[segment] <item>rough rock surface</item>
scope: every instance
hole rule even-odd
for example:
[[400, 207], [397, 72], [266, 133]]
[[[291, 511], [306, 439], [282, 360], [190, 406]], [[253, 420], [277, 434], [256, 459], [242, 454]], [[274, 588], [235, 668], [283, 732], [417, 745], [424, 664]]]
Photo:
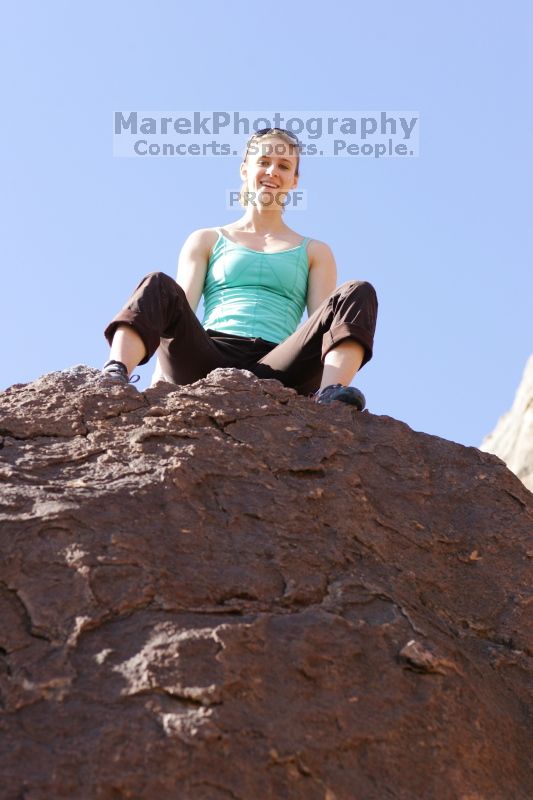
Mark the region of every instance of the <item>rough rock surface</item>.
[[392, 418], [357, 412], [339, 402], [323, 407], [272, 380], [259, 380], [247, 371], [219, 370], [190, 386], [158, 385], [144, 392], [102, 383], [95, 369], [77, 366], [0, 394], [1, 561], [0, 728], [1, 800], [229, 800], [530, 800], [533, 796], [532, 630], [532, 495], [497, 457], [410, 429]]
[[533, 491], [533, 354], [528, 361], [511, 410], [502, 416], [498, 422], [494, 431], [485, 438], [480, 446], [481, 450], [492, 453], [500, 457], [515, 474], [522, 480], [526, 487]]

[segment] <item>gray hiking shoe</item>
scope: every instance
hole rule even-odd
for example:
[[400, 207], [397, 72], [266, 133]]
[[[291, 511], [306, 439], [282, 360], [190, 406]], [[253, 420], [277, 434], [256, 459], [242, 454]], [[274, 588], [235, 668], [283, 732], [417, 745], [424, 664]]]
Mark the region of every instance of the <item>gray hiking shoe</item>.
[[122, 362], [114, 360], [109, 360], [104, 365], [102, 371], [102, 375], [112, 380], [113, 382], [125, 385], [132, 383], [136, 383], [140, 379], [140, 375], [133, 375], [129, 377], [127, 368]]
[[355, 406], [360, 411], [364, 410], [366, 403], [365, 397], [362, 392], [355, 387], [347, 386], [340, 384], [333, 384], [325, 387], [312, 395], [317, 403], [322, 404], [328, 404], [336, 400]]

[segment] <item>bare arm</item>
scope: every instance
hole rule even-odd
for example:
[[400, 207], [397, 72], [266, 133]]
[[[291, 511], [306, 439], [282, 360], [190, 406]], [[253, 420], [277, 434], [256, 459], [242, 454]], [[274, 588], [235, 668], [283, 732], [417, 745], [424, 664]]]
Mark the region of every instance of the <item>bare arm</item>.
[[[208, 229], [200, 229], [190, 234], [183, 245], [178, 258], [178, 266], [176, 282], [184, 289], [190, 307], [195, 313], [203, 292], [210, 251], [217, 237], [216, 233]], [[157, 360], [151, 382], [151, 387], [164, 377], [158, 359]]]
[[217, 235], [214, 231], [207, 229], [200, 229], [190, 234], [183, 245], [179, 255], [176, 281], [184, 290], [191, 308], [195, 313], [199, 304], [203, 291], [210, 251]]
[[336, 288], [337, 276], [336, 262], [331, 249], [326, 243], [314, 240], [308, 245], [309, 263], [309, 275], [307, 295], [307, 308], [309, 317]]

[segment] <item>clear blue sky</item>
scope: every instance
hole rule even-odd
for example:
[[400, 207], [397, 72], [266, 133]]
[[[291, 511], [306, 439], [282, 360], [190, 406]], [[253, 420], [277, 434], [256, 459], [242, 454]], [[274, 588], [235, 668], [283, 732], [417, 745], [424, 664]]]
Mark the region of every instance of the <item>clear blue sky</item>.
[[[532, 344], [532, 174], [531, 137], [532, 13], [530, 3], [482, 1], [274, 4], [114, 0], [82, 2], [28, 0], [4, 5], [0, 39], [2, 98], [1, 154], [2, 350], [0, 389], [81, 363], [100, 367], [108, 356], [102, 330], [144, 274], [159, 269], [175, 277], [177, 256], [185, 237], [195, 228], [226, 224], [239, 215], [226, 209], [225, 189], [239, 186], [237, 158], [142, 159], [113, 157], [112, 116], [115, 110], [167, 111], [277, 109], [323, 113], [331, 110], [420, 112], [420, 157], [411, 159], [353, 160], [331, 158], [303, 161], [300, 187], [308, 191], [307, 211], [287, 213], [287, 222], [300, 233], [327, 241], [336, 256], [340, 283], [350, 278], [370, 279], [378, 291], [380, 306], [374, 358], [354, 380], [366, 394], [370, 411], [405, 420], [412, 428], [477, 446], [511, 403]], [[140, 369], [142, 387], [149, 384], [153, 363]]]

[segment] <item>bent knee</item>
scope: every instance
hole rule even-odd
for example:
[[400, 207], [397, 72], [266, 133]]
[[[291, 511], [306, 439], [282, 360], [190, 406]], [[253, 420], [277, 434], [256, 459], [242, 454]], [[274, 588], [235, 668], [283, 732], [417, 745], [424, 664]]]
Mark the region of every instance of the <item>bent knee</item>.
[[185, 294], [183, 288], [169, 275], [161, 271], [154, 271], [145, 275], [140, 284], [147, 282], [155, 283], [157, 285], [161, 287], [170, 288], [179, 293]]
[[148, 273], [144, 276], [143, 280], [152, 280], [161, 282], [165, 282], [169, 281], [174, 282], [174, 280], [167, 274], [161, 271], [153, 271]]
[[345, 293], [350, 293], [354, 291], [362, 292], [377, 299], [377, 294], [373, 285], [369, 281], [353, 280], [349, 280], [340, 285], [339, 290]]

